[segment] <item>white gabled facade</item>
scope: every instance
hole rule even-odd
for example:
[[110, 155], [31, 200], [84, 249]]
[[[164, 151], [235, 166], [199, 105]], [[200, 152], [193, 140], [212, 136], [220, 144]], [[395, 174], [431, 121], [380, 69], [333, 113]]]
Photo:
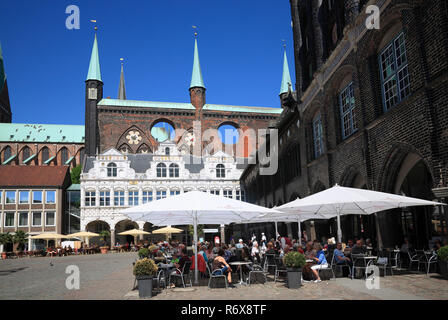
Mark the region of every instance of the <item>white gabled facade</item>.
[[[133, 205], [138, 205], [177, 194], [194, 190], [213, 193], [240, 200], [245, 200], [245, 195], [240, 186], [239, 178], [243, 171], [243, 167], [238, 169], [236, 159], [221, 152], [211, 155], [204, 156], [201, 163], [194, 163], [192, 159], [178, 151], [175, 142], [163, 142], [154, 154], [124, 154], [114, 149], [110, 149], [87, 162], [81, 175], [81, 230], [86, 230], [90, 222], [99, 221], [107, 223], [111, 232], [111, 242], [115, 242], [115, 233], [120, 232], [123, 227], [120, 223], [128, 219], [120, 211]], [[143, 230], [145, 222], [136, 221], [138, 228]]]

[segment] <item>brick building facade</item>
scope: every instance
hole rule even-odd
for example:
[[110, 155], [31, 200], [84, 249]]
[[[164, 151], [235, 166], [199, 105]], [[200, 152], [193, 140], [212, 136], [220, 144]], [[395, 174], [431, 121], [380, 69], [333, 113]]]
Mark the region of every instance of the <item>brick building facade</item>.
[[[197, 39], [195, 41], [194, 62], [192, 79], [189, 90], [190, 94], [190, 103], [179, 103], [144, 101], [126, 100], [123, 67], [120, 81], [118, 99], [103, 98], [103, 84], [101, 76], [97, 39], [96, 34], [86, 84], [86, 119], [85, 123], [86, 155], [94, 156], [112, 148], [128, 153], [151, 153], [157, 150], [159, 143], [169, 139], [178, 143], [178, 148], [186, 153], [193, 153], [193, 145], [197, 137], [207, 129], [212, 128], [218, 129], [225, 125], [229, 125], [240, 131], [241, 138], [247, 129], [264, 129], [275, 122], [282, 110], [278, 108], [236, 106], [220, 105], [206, 103], [206, 90], [200, 69]], [[232, 147], [235, 155], [238, 149], [241, 154], [246, 156], [254, 150], [246, 140], [242, 138]], [[154, 131], [160, 123], [166, 124], [175, 130], [180, 129], [185, 131], [180, 133], [176, 132], [176, 136], [169, 137], [169, 133], [163, 132], [163, 128], [157, 131], [166, 137], [162, 139]], [[200, 129], [194, 125], [195, 120], [200, 124]], [[213, 143], [222, 143], [217, 138]], [[192, 141], [192, 143], [186, 143], [186, 139]], [[224, 150], [223, 142], [220, 147]]]
[[[273, 176], [259, 175], [259, 165], [250, 165], [241, 176], [249, 201], [271, 208], [330, 187], [337, 183], [344, 186], [363, 188], [446, 202], [448, 182], [448, 110], [447, 106], [448, 84], [448, 13], [446, 1], [439, 0], [425, 1], [372, 0], [316, 1], [291, 0], [295, 56], [296, 84], [294, 93], [289, 92], [282, 96], [284, 110], [276, 125], [279, 130], [279, 171]], [[436, 208], [409, 208], [379, 213], [370, 217], [345, 216], [342, 222], [344, 241], [349, 237], [371, 237], [383, 246], [400, 245], [406, 236], [419, 248], [428, 247], [428, 241], [435, 237], [447, 235], [447, 217]], [[305, 227], [316, 237], [335, 235], [336, 229], [333, 221], [305, 223]], [[380, 10], [380, 29], [367, 29], [365, 23], [367, 18], [366, 7], [375, 4]], [[296, 224], [281, 227], [283, 233], [295, 234]]]

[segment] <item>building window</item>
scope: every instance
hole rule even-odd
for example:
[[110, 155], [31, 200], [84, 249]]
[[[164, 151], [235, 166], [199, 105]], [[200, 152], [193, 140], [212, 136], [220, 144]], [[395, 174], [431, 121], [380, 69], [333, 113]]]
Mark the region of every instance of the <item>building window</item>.
[[209, 191], [211, 192], [209, 193], [216, 195], [218, 195], [219, 197], [220, 193], [220, 190], [218, 189], [213, 189]]
[[245, 201], [245, 194], [244, 190], [236, 190], [236, 200]]
[[156, 200], [158, 200], [166, 198], [167, 194], [165, 190], [158, 190], [156, 194]]
[[42, 226], [42, 213], [40, 212], [33, 212], [32, 215], [32, 225], [33, 227], [38, 226]]
[[165, 164], [163, 163], [159, 163], [157, 166], [156, 170], [157, 172], [157, 176], [158, 178], [162, 177], [166, 177], [167, 175], [167, 169]]
[[233, 198], [233, 191], [231, 190], [223, 190], [223, 196], [227, 198]]
[[344, 89], [343, 89], [339, 96], [341, 117], [342, 127], [342, 135], [344, 139], [349, 136], [355, 132], [357, 128], [355, 114], [355, 99], [354, 95], [353, 82], [352, 82]]
[[216, 167], [216, 177], [219, 178], [225, 178], [225, 166], [222, 164], [218, 164]]
[[170, 196], [173, 196], [181, 194], [180, 193], [180, 191], [178, 190], [170, 190]]
[[28, 212], [19, 212], [19, 227], [27, 227], [28, 225]]
[[313, 134], [314, 150], [314, 154], [315, 158], [317, 158], [323, 154], [323, 139], [322, 124], [321, 117], [320, 113], [318, 114], [317, 114], [313, 120]]
[[404, 33], [401, 33], [392, 40], [380, 54], [379, 58], [380, 62], [381, 76], [383, 100], [384, 111], [386, 111], [400, 102], [410, 94], [410, 83], [408, 69], [408, 64], [407, 60]]
[[30, 157], [30, 148], [28, 147], [24, 147], [23, 151], [22, 152], [22, 163]]
[[100, 191], [100, 206], [110, 206], [110, 191]]
[[107, 166], [107, 176], [110, 177], [117, 177], [117, 165], [114, 163], [109, 163]]
[[13, 212], [6, 212], [5, 215], [4, 227], [14, 227], [15, 223], [15, 213]]
[[56, 191], [46, 191], [45, 199], [45, 203], [50, 204], [55, 204], [56, 202]]
[[16, 191], [6, 191], [5, 198], [5, 203], [8, 204], [15, 204], [16, 202]]
[[153, 201], [153, 192], [151, 191], [143, 191], [143, 195], [142, 202], [143, 204]]
[[96, 195], [95, 191], [86, 191], [85, 194], [85, 206], [95, 206], [96, 199]]
[[21, 204], [25, 204], [29, 203], [29, 191], [19, 191], [19, 203]]
[[5, 147], [4, 152], [4, 161], [8, 160], [11, 157], [12, 151], [10, 146], [6, 146], [8, 147]]
[[138, 191], [136, 190], [134, 191], [129, 191], [129, 198], [128, 196], [129, 202], [129, 206], [137, 206], [138, 204]]
[[124, 206], [125, 204], [125, 195], [124, 191], [115, 191], [114, 194], [114, 205], [117, 206]]
[[165, 155], [169, 156], [170, 154], [170, 149], [171, 148], [167, 147], [165, 149]]
[[49, 149], [46, 147], [45, 146], [42, 150], [42, 163], [45, 163], [49, 158]]
[[48, 226], [55, 226], [55, 212], [46, 212], [46, 216], [45, 225]]
[[42, 191], [34, 191], [32, 192], [33, 196], [33, 204], [41, 204], [42, 202]]
[[67, 162], [68, 158], [68, 151], [65, 147], [61, 149], [61, 165], [63, 165]]
[[169, 177], [172, 178], [178, 178], [179, 176], [179, 167], [178, 165], [173, 163], [169, 167]]

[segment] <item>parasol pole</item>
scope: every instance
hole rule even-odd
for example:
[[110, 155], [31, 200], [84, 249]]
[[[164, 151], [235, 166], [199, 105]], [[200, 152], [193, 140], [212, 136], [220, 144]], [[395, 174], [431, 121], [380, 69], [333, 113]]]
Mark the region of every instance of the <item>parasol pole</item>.
[[341, 226], [340, 215], [341, 209], [339, 205], [336, 207], [337, 213], [337, 234], [338, 242], [342, 242], [342, 233]]
[[195, 285], [198, 285], [198, 264], [197, 245], [197, 240], [198, 242], [197, 235], [197, 211], [195, 211], [194, 218], [194, 232], [193, 247], [195, 258], [195, 279], [194, 281]]
[[301, 232], [302, 234], [301, 229], [301, 224], [300, 217], [298, 217], [298, 238], [300, 246], [302, 244], [301, 239]]

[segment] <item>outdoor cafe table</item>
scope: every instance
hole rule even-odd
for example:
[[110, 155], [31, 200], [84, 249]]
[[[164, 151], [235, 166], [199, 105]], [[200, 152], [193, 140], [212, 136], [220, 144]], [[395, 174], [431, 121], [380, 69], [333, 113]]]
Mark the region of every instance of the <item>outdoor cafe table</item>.
[[242, 270], [241, 266], [244, 265], [248, 265], [253, 263], [249, 261], [245, 262], [246, 261], [234, 261], [236, 262], [231, 262], [228, 264], [233, 265], [240, 266], [240, 282], [237, 284], [243, 285], [247, 285], [247, 284], [244, 280], [243, 282]]

